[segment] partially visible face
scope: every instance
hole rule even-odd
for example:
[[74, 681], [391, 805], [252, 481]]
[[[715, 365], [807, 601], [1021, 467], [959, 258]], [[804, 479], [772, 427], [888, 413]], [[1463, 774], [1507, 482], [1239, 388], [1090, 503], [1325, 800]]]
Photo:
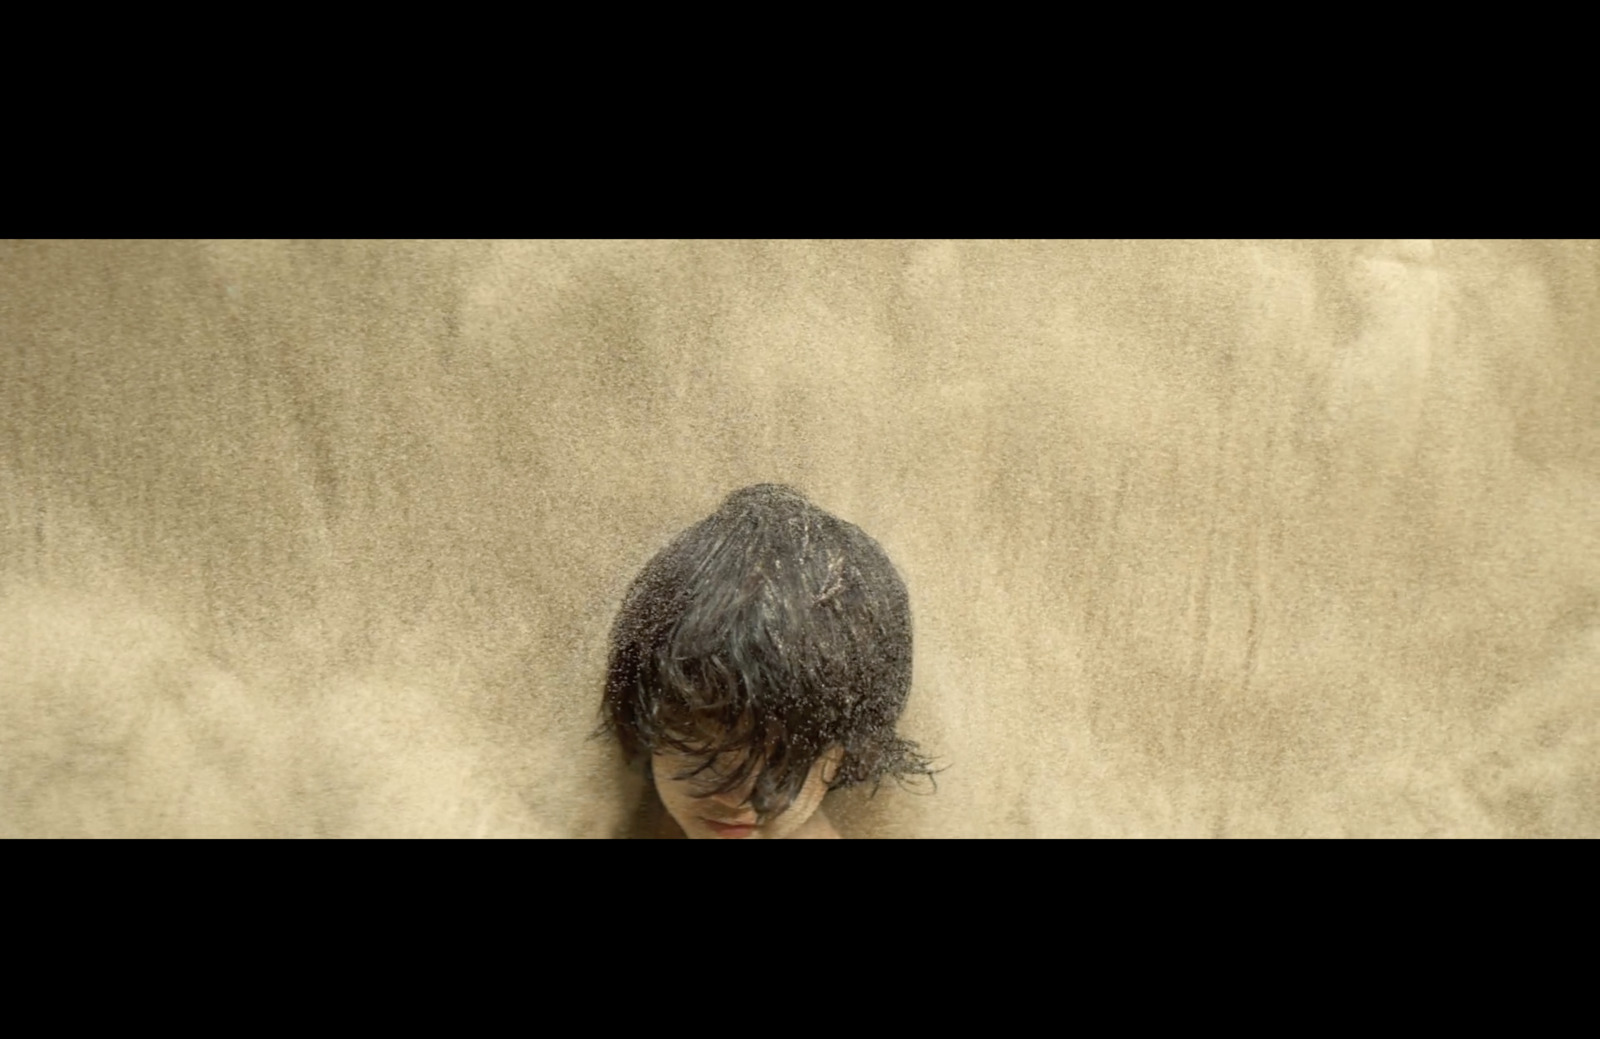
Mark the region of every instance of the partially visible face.
[[[703, 759], [669, 752], [656, 753], [651, 759], [655, 786], [666, 809], [690, 839], [781, 839], [794, 833], [815, 814], [842, 759], [844, 749], [835, 747], [814, 763], [799, 794], [788, 808], [757, 826], [757, 814], [752, 806], [745, 803], [760, 769], [754, 769], [744, 784], [722, 794], [706, 794], [716, 783], [712, 769], [693, 777], [678, 778], [696, 768]], [[725, 774], [738, 763], [730, 759], [715, 766]]]

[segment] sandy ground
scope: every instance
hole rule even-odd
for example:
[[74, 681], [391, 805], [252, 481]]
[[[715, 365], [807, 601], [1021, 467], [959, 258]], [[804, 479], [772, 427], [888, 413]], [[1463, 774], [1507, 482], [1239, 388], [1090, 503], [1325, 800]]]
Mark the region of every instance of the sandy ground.
[[948, 765], [935, 792], [836, 793], [830, 807], [846, 836], [1600, 836], [1600, 248], [1593, 242], [1125, 243], [62, 243], [0, 242], [0, 836], [613, 836], [625, 827], [636, 788], [593, 729], [609, 616], [632, 573], [671, 535], [746, 482], [789, 481], [881, 540], [907, 576], [917, 620], [916, 684], [903, 729]]

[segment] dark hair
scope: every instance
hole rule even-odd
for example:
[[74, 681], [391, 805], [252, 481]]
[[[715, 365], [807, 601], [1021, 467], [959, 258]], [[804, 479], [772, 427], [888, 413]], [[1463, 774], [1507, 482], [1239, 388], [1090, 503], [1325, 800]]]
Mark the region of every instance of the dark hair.
[[666, 749], [702, 762], [690, 775], [710, 769], [723, 754], [739, 755], [741, 762], [706, 793], [723, 793], [747, 782], [752, 769], [761, 768], [748, 800], [762, 817], [782, 810], [797, 796], [815, 762], [833, 745], [845, 752], [829, 789], [932, 772], [913, 742], [897, 737], [894, 727], [909, 695], [912, 671], [912, 623], [906, 586], [882, 548], [859, 528], [820, 510], [792, 487], [764, 483], [736, 491], [710, 516], [681, 533], [646, 565], [628, 590], [612, 630], [601, 727], [616, 737], [629, 761]]

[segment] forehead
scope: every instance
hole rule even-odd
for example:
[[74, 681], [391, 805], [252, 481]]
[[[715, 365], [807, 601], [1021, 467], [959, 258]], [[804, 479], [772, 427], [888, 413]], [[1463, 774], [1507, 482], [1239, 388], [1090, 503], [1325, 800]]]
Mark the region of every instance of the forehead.
[[702, 726], [693, 731], [669, 731], [665, 734], [670, 743], [656, 745], [652, 752], [656, 757], [670, 763], [676, 771], [705, 769], [721, 774], [748, 769], [759, 772], [765, 765], [761, 739], [750, 732], [735, 733], [713, 726]]
[[736, 719], [708, 717], [702, 713], [663, 719], [649, 750], [654, 756], [670, 760], [677, 771], [706, 768], [722, 774], [760, 772], [769, 766], [778, 767], [779, 760], [798, 765], [805, 755], [802, 748], [795, 745], [792, 734], [776, 719], [762, 717], [747, 707], [742, 716]]
[[751, 782], [765, 770], [762, 762], [747, 763], [747, 756], [743, 751], [719, 754], [693, 754], [666, 750], [656, 752], [652, 772], [655, 781], [668, 787], [679, 786], [693, 791], [708, 792], [732, 781]]
[[670, 747], [659, 747], [654, 752], [654, 756], [681, 764], [688, 764], [693, 766], [712, 765], [720, 770], [742, 766], [751, 755], [749, 748], [739, 748], [717, 751], [713, 745], [689, 742], [685, 749]]

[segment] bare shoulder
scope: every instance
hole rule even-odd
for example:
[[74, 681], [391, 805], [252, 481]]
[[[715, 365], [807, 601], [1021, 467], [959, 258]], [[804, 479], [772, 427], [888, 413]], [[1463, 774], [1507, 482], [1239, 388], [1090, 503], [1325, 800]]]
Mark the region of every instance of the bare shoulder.
[[795, 831], [789, 835], [790, 839], [842, 839], [841, 835], [820, 808], [803, 824]]

